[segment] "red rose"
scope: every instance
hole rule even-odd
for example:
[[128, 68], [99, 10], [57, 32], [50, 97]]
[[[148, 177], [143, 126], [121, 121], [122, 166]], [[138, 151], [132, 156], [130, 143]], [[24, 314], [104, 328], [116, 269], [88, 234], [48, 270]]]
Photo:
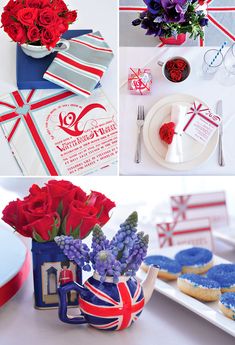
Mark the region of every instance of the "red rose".
[[79, 201], [73, 201], [70, 205], [68, 212], [68, 213], [65, 218], [63, 225], [63, 230], [64, 234], [68, 235], [72, 235], [74, 238], [78, 238], [83, 239], [87, 236], [89, 235], [89, 234], [96, 224], [99, 224], [99, 221], [97, 217], [97, 209], [93, 207], [91, 207]]
[[37, 8], [43, 8], [45, 5], [46, 2], [48, 5], [48, 1], [42, 0], [26, 0], [25, 3], [26, 7]]
[[170, 70], [175, 67], [175, 61], [173, 60], [169, 60], [166, 64], [166, 69], [169, 70]]
[[24, 236], [28, 236], [27, 234], [23, 233], [22, 227], [27, 223], [26, 218], [25, 218], [23, 213], [20, 210], [22, 209], [21, 204], [22, 206], [22, 201], [20, 200], [15, 200], [17, 201], [13, 201], [8, 204], [3, 211], [3, 213], [2, 220], [8, 224], [12, 227], [18, 232]]
[[40, 32], [37, 26], [33, 26], [29, 28], [27, 34], [28, 38], [30, 42], [35, 42], [39, 40], [40, 40]]
[[26, 33], [24, 28], [23, 27], [20, 23], [14, 23], [4, 28], [4, 30], [9, 36], [12, 40], [20, 44], [22, 44], [26, 43], [27, 39]]
[[10, 12], [6, 11], [8, 12], [3, 12], [1, 16], [1, 22], [3, 26], [4, 27], [8, 26], [14, 23], [14, 20], [13, 20], [11, 15]]
[[175, 60], [175, 67], [176, 67], [182, 71], [186, 68], [187, 64], [184, 60], [180, 59], [176, 59], [178, 60]]
[[66, 22], [63, 18], [59, 18], [58, 16], [58, 20], [56, 26], [57, 30], [59, 31], [61, 35], [68, 30], [69, 26], [68, 22]]
[[28, 223], [34, 222], [34, 221], [43, 217], [43, 216], [52, 212], [52, 201], [50, 195], [45, 187], [41, 188], [37, 185], [34, 184], [30, 189], [30, 194], [26, 197], [24, 199], [21, 206], [22, 208], [22, 212], [24, 216]]
[[17, 14], [17, 18], [22, 24], [26, 26], [30, 26], [34, 25], [34, 23], [36, 19], [38, 14], [38, 10], [34, 8], [24, 8], [20, 10], [19, 10]]
[[170, 79], [175, 82], [177, 82], [181, 81], [183, 76], [181, 71], [177, 69], [173, 69], [169, 71], [170, 75]]
[[173, 140], [173, 137], [175, 133], [175, 124], [174, 122], [170, 122], [162, 125], [159, 131], [159, 133], [161, 140], [167, 143], [167, 144], [171, 144]]
[[55, 47], [60, 37], [60, 33], [56, 31], [53, 29], [47, 28], [49, 29], [43, 29], [41, 33], [41, 41], [42, 45], [45, 45], [48, 49], [53, 48]]
[[39, 24], [44, 27], [51, 27], [56, 24], [57, 18], [57, 14], [50, 8], [46, 8], [42, 10], [41, 10], [39, 14]]
[[[19, 2], [14, 0], [9, 0], [9, 1], [5, 7], [4, 6], [4, 11], [11, 11], [15, 6], [19, 4]], [[23, 8], [23, 4], [21, 4], [21, 8]]]
[[58, 181], [56, 180], [52, 180], [47, 183], [47, 189], [49, 196], [50, 194], [51, 202], [51, 206], [54, 211], [60, 210], [60, 211], [63, 215], [67, 212], [68, 208], [68, 207], [73, 200], [78, 200], [82, 202], [85, 202], [86, 198], [86, 194], [81, 188], [74, 185], [71, 182], [63, 180]]
[[68, 11], [68, 7], [67, 6], [63, 0], [52, 0], [50, 4], [51, 8], [55, 10], [58, 13], [63, 14], [61, 13], [66, 12]]
[[54, 238], [58, 233], [60, 225], [60, 218], [58, 214], [59, 213], [54, 212], [54, 213], [47, 214], [43, 216], [34, 222], [28, 224], [24, 226], [23, 225], [22, 232], [29, 235], [27, 236], [33, 238], [37, 241], [39, 242], [50, 241], [54, 239]]
[[77, 18], [77, 11], [73, 10], [75, 11], [68, 11], [65, 15], [64, 17], [68, 23], [68, 24], [72, 24]]
[[113, 202], [104, 195], [98, 192], [94, 191], [92, 191], [88, 198], [87, 203], [88, 206], [93, 206], [97, 211], [98, 224], [102, 226], [107, 223], [107, 222], [110, 218], [109, 215], [109, 211], [116, 206], [114, 202]]

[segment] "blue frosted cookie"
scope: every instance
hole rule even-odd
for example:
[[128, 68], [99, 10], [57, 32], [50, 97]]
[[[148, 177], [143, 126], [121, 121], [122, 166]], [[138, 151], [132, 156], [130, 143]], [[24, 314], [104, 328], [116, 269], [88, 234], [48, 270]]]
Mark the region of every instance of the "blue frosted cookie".
[[217, 282], [193, 273], [188, 273], [181, 275], [177, 280], [177, 285], [180, 290], [184, 293], [193, 297], [200, 300], [208, 302], [218, 300], [220, 296], [220, 286]]
[[159, 278], [167, 280], [176, 280], [179, 275], [180, 275], [181, 271], [181, 266], [176, 260], [169, 258], [165, 256], [155, 255], [151, 255], [153, 256], [147, 256], [144, 261], [142, 265], [143, 270], [147, 271], [149, 266], [152, 265], [158, 265], [160, 268], [158, 275]]
[[216, 281], [220, 284], [222, 293], [227, 292], [235, 292], [235, 264], [218, 264], [220, 265], [216, 265], [210, 269], [207, 273], [207, 277]]
[[235, 321], [235, 292], [227, 292], [223, 294], [220, 299], [219, 306], [220, 310], [228, 317]]
[[182, 272], [185, 273], [190, 273], [201, 274], [207, 272], [209, 268], [211, 268], [213, 264], [213, 255], [211, 251], [207, 249], [198, 247], [193, 247], [188, 249], [178, 252], [175, 257], [176, 261], [182, 266]]

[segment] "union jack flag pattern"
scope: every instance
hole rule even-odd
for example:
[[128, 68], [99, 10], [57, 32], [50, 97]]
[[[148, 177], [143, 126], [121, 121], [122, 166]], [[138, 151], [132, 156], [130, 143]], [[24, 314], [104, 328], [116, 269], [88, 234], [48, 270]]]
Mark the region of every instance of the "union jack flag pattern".
[[84, 284], [87, 293], [79, 297], [79, 306], [87, 322], [93, 327], [104, 330], [121, 330], [130, 326], [138, 318], [142, 311], [144, 306], [144, 298], [141, 285], [133, 278], [121, 281], [116, 284], [107, 282], [101, 283], [92, 277]]

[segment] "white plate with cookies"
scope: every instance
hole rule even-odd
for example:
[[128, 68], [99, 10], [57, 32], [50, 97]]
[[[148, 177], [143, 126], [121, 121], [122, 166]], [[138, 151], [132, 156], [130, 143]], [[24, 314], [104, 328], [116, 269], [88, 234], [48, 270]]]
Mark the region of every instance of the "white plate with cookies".
[[[171, 281], [164, 281], [160, 279], [157, 279], [155, 285], [155, 290], [159, 292], [174, 301], [185, 307], [198, 315], [210, 322], [224, 331], [235, 337], [235, 325], [234, 321], [228, 318], [220, 311], [219, 306], [219, 301], [213, 302], [203, 302], [181, 292], [177, 286], [177, 280]], [[149, 255], [163, 255], [173, 259], [176, 253], [182, 250], [187, 249], [193, 247], [189, 245], [182, 245], [178, 246], [164, 248], [160, 249], [156, 252], [149, 253]], [[230, 262], [218, 256], [213, 255], [214, 265], [224, 263], [228, 263]], [[145, 279], [146, 273], [141, 269], [137, 272], [137, 277], [141, 280]]]

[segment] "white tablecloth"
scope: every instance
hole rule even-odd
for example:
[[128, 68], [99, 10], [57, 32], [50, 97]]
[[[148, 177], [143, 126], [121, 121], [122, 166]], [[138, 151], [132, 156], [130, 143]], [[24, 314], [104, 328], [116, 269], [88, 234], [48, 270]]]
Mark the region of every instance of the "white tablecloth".
[[[218, 74], [214, 79], [208, 80], [203, 79], [200, 74], [201, 70], [203, 55], [207, 48], [172, 47], [168, 48], [120, 48], [120, 135], [120, 173], [124, 175], [215, 175], [234, 174], [235, 170], [234, 140], [235, 120], [235, 107], [234, 103], [235, 85], [231, 87], [224, 86], [218, 82]], [[223, 167], [218, 166], [218, 150], [216, 149], [213, 155], [198, 168], [185, 172], [177, 172], [162, 167], [151, 158], [143, 144], [142, 147], [142, 162], [139, 164], [134, 163], [134, 157], [136, 145], [137, 129], [136, 124], [137, 106], [144, 104], [146, 114], [155, 103], [162, 98], [175, 93], [190, 94], [201, 99], [214, 111], [216, 104], [219, 99], [223, 99], [224, 121], [224, 149], [226, 165]], [[153, 78], [153, 90], [151, 95], [144, 96], [130, 95], [125, 82], [127, 80], [129, 67], [143, 67], [147, 65], [152, 70]], [[161, 67], [157, 64], [158, 59], [163, 61], [174, 56], [184, 56], [191, 64], [192, 71], [190, 77], [182, 83], [176, 84], [170, 82], [164, 79], [161, 71]]]
[[[117, 35], [117, 18], [118, 14], [117, 9], [117, 4], [108, 0], [100, 0], [98, 4], [96, 0], [90, 0], [88, 5], [87, 0], [66, 0], [66, 2], [69, 6], [70, 9], [78, 9], [78, 21], [69, 28], [72, 29], [93, 29], [93, 31], [100, 31], [114, 52], [115, 56], [109, 68], [109, 70], [102, 80], [103, 89], [113, 105], [117, 109], [117, 97], [116, 93], [117, 87], [117, 48], [118, 44]], [[16, 82], [16, 46], [1, 28], [0, 33], [1, 50], [0, 59], [1, 72], [0, 75], [0, 95], [4, 95], [17, 89]], [[21, 175], [21, 172], [15, 160], [12, 155], [7, 142], [1, 130], [0, 131], [0, 175], [8, 175], [10, 176]], [[100, 172], [100, 174], [111, 175], [117, 174], [117, 166], [113, 166]], [[7, 4], [8, 0], [2, 0], [0, 3], [0, 13], [2, 12], [2, 8]], [[105, 13], [105, 18], [103, 17]]]

